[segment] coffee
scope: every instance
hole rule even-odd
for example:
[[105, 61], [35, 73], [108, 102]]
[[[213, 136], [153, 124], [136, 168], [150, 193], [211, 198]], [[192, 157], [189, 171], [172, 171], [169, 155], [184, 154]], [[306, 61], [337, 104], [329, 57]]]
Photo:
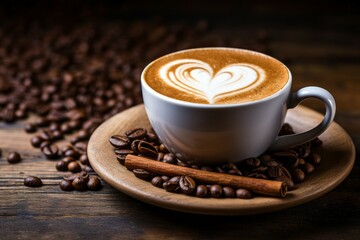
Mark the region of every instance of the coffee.
[[269, 56], [263, 54], [245, 50], [228, 48], [198, 48], [173, 53], [160, 58], [151, 63], [143, 72], [143, 77], [147, 84], [157, 92], [168, 97], [188, 102], [208, 104], [229, 104], [253, 101], [261, 99], [273, 95], [285, 86], [289, 78], [289, 73], [286, 67], [279, 61]]

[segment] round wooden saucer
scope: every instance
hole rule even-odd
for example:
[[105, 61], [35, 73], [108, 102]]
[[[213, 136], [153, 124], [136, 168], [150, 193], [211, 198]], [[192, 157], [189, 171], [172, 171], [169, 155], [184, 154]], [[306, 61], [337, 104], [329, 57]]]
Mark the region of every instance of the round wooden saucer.
[[[204, 214], [223, 215], [241, 215], [256, 214], [275, 211], [299, 205], [317, 198], [330, 191], [342, 182], [350, 172], [354, 164], [355, 158], [355, 149], [352, 140], [348, 135], [337, 123], [333, 123], [325, 133], [320, 136], [323, 143], [321, 148], [322, 162], [320, 166], [300, 184], [297, 184], [297, 188], [289, 192], [284, 199], [272, 197], [258, 196], [250, 200], [236, 199], [232, 199], [198, 198], [182, 194], [170, 193], [162, 189], [152, 186], [150, 182], [144, 181], [135, 177], [132, 172], [128, 170], [118, 162], [109, 141], [109, 137], [115, 134], [122, 134], [127, 130], [139, 127], [150, 129], [150, 125], [145, 112], [143, 104], [131, 108], [116, 115], [109, 119], [97, 128], [90, 138], [88, 145], [88, 156], [91, 164], [95, 171], [110, 185], [124, 193], [134, 198], [150, 204], [169, 209], [185, 212]], [[286, 121], [292, 125], [296, 132], [304, 131], [311, 128], [320, 122], [324, 116], [308, 108], [301, 106], [288, 111]]]

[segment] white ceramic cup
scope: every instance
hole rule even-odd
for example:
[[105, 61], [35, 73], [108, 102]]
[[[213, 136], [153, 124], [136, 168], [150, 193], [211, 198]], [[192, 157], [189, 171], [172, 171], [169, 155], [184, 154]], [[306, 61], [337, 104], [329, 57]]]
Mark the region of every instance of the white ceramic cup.
[[[325, 131], [334, 119], [336, 106], [333, 96], [325, 89], [313, 86], [305, 87], [291, 94], [292, 77], [289, 70], [289, 78], [286, 85], [276, 93], [256, 101], [234, 104], [202, 104], [183, 101], [164, 96], [151, 88], [144, 79], [144, 71], [151, 66], [151, 62], [144, 70], [141, 78], [142, 94], [147, 115], [154, 130], [166, 147], [178, 158], [184, 161], [200, 164], [213, 164], [225, 162], [237, 162], [250, 157], [257, 157], [268, 149], [275, 150], [289, 148], [310, 141]], [[305, 98], [315, 98], [321, 100], [327, 109], [323, 120], [319, 125], [308, 131], [301, 133], [279, 137], [278, 134], [284, 122], [287, 110], [295, 107]]]

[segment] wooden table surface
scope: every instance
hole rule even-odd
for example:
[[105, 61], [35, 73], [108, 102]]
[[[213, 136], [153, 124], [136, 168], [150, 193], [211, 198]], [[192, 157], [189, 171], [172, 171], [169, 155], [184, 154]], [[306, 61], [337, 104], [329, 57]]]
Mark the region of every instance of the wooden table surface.
[[[0, 161], [0, 239], [56, 239], [62, 238], [115, 239], [275, 239], [357, 239], [360, 235], [360, 168], [358, 154], [353, 170], [344, 182], [332, 191], [317, 199], [303, 205], [277, 212], [267, 214], [250, 216], [206, 216], [181, 213], [163, 209], [140, 202], [116, 190], [106, 183], [100, 192], [64, 192], [57, 186], [63, 174], [55, 170], [55, 162], [46, 160], [38, 150], [31, 148], [29, 141], [31, 135], [24, 134], [22, 121], [10, 125], [0, 121], [0, 146], [4, 153], [14, 150], [21, 152], [24, 159], [20, 164], [8, 164], [3, 155]], [[238, 11], [230, 7], [221, 7], [222, 14], [216, 14], [217, 6], [209, 4], [202, 17], [213, 22], [217, 33], [232, 36], [246, 36], [250, 38], [260, 30], [266, 30], [272, 38], [269, 47], [272, 55], [286, 62], [292, 72], [294, 81], [293, 88], [297, 89], [304, 86], [315, 85], [328, 89], [334, 96], [337, 102], [337, 113], [335, 119], [348, 133], [354, 141], [356, 149], [360, 149], [360, 16], [350, 4], [333, 2], [328, 5], [301, 5], [291, 6], [284, 1], [270, 8], [274, 11], [270, 13], [260, 4], [250, 4], [250, 14], [245, 5]], [[28, 188], [23, 185], [23, 178], [28, 175], [35, 175], [43, 178], [44, 186], [40, 188]], [[305, 105], [322, 112], [322, 105], [314, 101], [307, 101]], [[136, 3], [128, 3], [126, 10], [136, 12]], [[185, 8], [180, 6], [174, 18], [181, 18]], [[145, 14], [146, 5], [138, 11], [137, 15]], [[193, 11], [189, 19], [197, 17]], [[201, 3], [196, 3], [196, 9], [200, 9]], [[230, 12], [228, 18], [224, 17], [226, 11]], [[157, 12], [163, 11], [166, 6], [162, 6]]]

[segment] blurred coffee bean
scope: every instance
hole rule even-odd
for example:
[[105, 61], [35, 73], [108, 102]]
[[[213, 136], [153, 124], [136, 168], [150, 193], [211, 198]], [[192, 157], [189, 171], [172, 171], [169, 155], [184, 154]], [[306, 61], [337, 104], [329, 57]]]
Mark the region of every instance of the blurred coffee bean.
[[33, 133], [37, 131], [37, 126], [36, 128], [35, 124], [30, 123], [26, 123], [24, 126], [25, 131], [28, 133]]
[[72, 182], [72, 186], [75, 190], [79, 191], [83, 191], [87, 189], [87, 183], [88, 185], [89, 178], [85, 178], [80, 176], [79, 177], [75, 177], [73, 181]]
[[163, 187], [166, 191], [173, 192], [177, 191], [179, 188], [179, 186], [180, 176], [176, 176], [169, 179], [169, 180], [163, 183]]
[[99, 178], [95, 176], [90, 176], [90, 177], [87, 183], [87, 188], [91, 191], [97, 191], [101, 189], [102, 187], [102, 186], [101, 182]]
[[164, 182], [163, 178], [159, 176], [155, 176], [153, 179], [152, 177], [151, 184], [157, 187], [162, 188]]
[[35, 136], [31, 138], [31, 145], [36, 148], [39, 148], [43, 140], [40, 136]]
[[321, 162], [321, 158], [320, 154], [316, 153], [311, 153], [308, 158], [307, 160], [311, 163], [316, 166], [320, 164]]
[[56, 169], [59, 171], [67, 171], [68, 169], [68, 163], [64, 162], [66, 161], [60, 160], [62, 161], [58, 161], [56, 164]]
[[72, 179], [71, 181], [69, 180], [62, 180], [59, 184], [61, 189], [64, 191], [70, 191], [74, 190], [73, 186], [72, 185]]
[[29, 176], [24, 179], [24, 185], [28, 187], [41, 187], [42, 185], [43, 184], [41, 179], [35, 176]]
[[59, 150], [57, 146], [58, 145], [52, 144], [48, 145], [47, 145], [42, 148], [41, 149], [42, 153], [44, 154], [47, 159], [53, 159], [58, 157]]
[[259, 159], [257, 158], [251, 158], [243, 160], [246, 166], [250, 168], [255, 168], [259, 167], [261, 163]]
[[290, 172], [291, 174], [291, 179], [295, 182], [293, 183], [298, 183], [304, 181], [305, 177], [305, 174], [301, 169], [297, 168], [295, 169]]
[[7, 161], [12, 164], [17, 163], [18, 163], [22, 160], [21, 155], [17, 152], [10, 152], [7, 158]]
[[81, 167], [79, 163], [77, 161], [74, 161], [70, 162], [67, 166], [68, 170], [73, 173], [77, 173], [81, 171]]
[[312, 173], [315, 169], [313, 164], [309, 163], [306, 163], [302, 165], [301, 164], [300, 169], [302, 169], [305, 174], [309, 174]]
[[176, 162], [176, 157], [171, 153], [168, 153], [164, 154], [164, 155], [162, 159], [163, 162], [173, 164]]
[[89, 163], [89, 162], [88, 158], [86, 154], [82, 154], [79, 159], [80, 163], [84, 165], [88, 165]]
[[77, 177], [89, 178], [89, 174], [87, 172], [83, 171], [80, 172], [72, 174], [65, 175], [63, 178], [65, 180], [72, 181]]

